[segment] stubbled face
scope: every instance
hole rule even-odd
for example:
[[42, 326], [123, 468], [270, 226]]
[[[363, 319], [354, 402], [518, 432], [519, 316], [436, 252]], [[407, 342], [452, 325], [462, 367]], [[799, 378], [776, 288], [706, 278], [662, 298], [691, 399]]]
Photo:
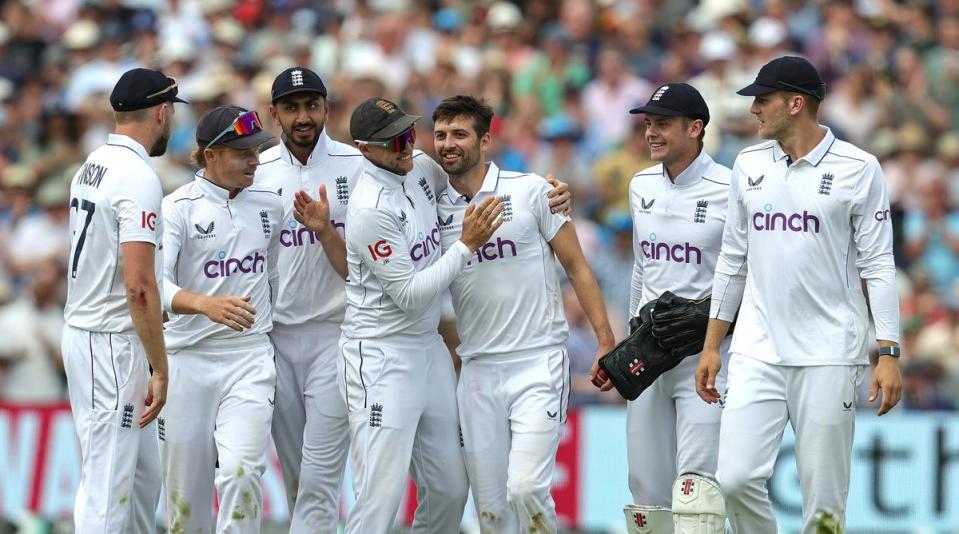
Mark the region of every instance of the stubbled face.
[[684, 158], [690, 153], [695, 153], [699, 150], [697, 137], [698, 131], [694, 133], [690, 130], [693, 122], [683, 117], [646, 114], [644, 122], [646, 128], [645, 133], [645, 138], [650, 150], [650, 157], [655, 161], [669, 163]]
[[295, 145], [304, 148], [309, 148], [314, 146], [325, 125], [329, 110], [328, 103], [324, 97], [317, 93], [296, 93], [282, 98], [270, 107], [270, 112], [275, 121], [279, 124], [286, 139]]
[[756, 96], [750, 109], [759, 121], [759, 134], [763, 139], [774, 140], [779, 140], [783, 138], [788, 130], [791, 122], [786, 100], [780, 92], [775, 92], [764, 95]]
[[245, 188], [252, 185], [255, 171], [259, 163], [259, 148], [255, 147], [247, 149], [238, 149], [225, 146], [219, 146], [207, 150], [206, 156], [207, 160], [207, 178], [224, 188], [231, 189]]
[[149, 152], [149, 156], [154, 157], [158, 157], [164, 155], [167, 149], [172, 130], [174, 109], [173, 104], [163, 105], [164, 109], [163, 112], [165, 116], [161, 132], [159, 136], [150, 148]]
[[440, 164], [444, 170], [451, 176], [459, 176], [465, 174], [478, 165], [483, 163], [483, 152], [489, 146], [490, 136], [488, 132], [481, 137], [477, 135], [474, 122], [471, 118], [461, 116], [448, 121], [439, 120], [434, 126], [434, 148]]

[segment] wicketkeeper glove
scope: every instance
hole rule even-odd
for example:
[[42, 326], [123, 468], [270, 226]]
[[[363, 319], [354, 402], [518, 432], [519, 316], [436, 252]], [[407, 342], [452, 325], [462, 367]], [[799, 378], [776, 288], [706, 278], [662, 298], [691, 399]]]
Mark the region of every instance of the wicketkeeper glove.
[[[709, 317], [711, 297], [694, 300], [678, 296], [667, 290], [659, 297], [658, 302], [652, 313], [652, 332], [661, 347], [675, 357], [682, 358], [699, 353], [703, 348]], [[730, 326], [727, 336], [733, 332], [734, 322]]]
[[683, 359], [675, 357], [661, 348], [652, 333], [653, 323], [652, 316], [658, 300], [652, 300], [641, 308], [637, 317], [630, 321], [632, 333], [599, 361], [600, 373], [609, 378], [621, 396], [628, 400], [634, 400], [662, 374], [678, 365]]

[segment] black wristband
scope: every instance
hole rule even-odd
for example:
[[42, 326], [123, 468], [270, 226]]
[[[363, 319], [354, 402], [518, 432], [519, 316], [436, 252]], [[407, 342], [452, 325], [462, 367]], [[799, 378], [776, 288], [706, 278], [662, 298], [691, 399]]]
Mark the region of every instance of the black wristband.
[[878, 353], [879, 356], [891, 356], [898, 359], [901, 355], [901, 351], [899, 346], [887, 346], [885, 347], [880, 347]]

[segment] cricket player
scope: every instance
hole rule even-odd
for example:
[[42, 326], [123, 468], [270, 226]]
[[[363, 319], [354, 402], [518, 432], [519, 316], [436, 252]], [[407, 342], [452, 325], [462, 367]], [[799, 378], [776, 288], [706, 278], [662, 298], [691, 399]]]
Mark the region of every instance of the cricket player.
[[205, 113], [197, 123], [195, 159], [200, 168], [193, 182], [182, 186], [164, 199], [164, 304], [171, 317], [164, 332], [170, 355], [170, 402], [165, 406], [160, 421], [161, 459], [167, 493], [167, 521], [171, 532], [211, 532], [214, 483], [218, 498], [217, 532], [258, 532], [262, 507], [260, 477], [265, 469], [265, 452], [269, 441], [276, 381], [273, 347], [267, 335], [272, 327], [272, 305], [278, 290], [277, 260], [283, 211], [281, 200], [275, 191], [251, 186], [259, 160], [259, 146], [272, 137], [264, 131], [256, 113], [234, 106], [220, 106]]
[[803, 533], [843, 531], [857, 393], [867, 367], [867, 305], [859, 279], [865, 281], [880, 354], [872, 379], [870, 402], [882, 391], [881, 416], [900, 400], [901, 378], [898, 365], [899, 309], [895, 283], [888, 192], [877, 158], [840, 139], [817, 121], [818, 106], [825, 95], [825, 84], [812, 64], [799, 57], [780, 57], [763, 66], [754, 82], [737, 93], [754, 97], [751, 111], [757, 118], [764, 143], [744, 149], [735, 160], [721, 252], [713, 284], [710, 318], [704, 350], [696, 371], [697, 392], [707, 403], [719, 402], [720, 346], [735, 311], [742, 305], [732, 341], [720, 436], [718, 475], [731, 523], [737, 534], [776, 533], [776, 524], [765, 485], [771, 476], [786, 423], [791, 423], [796, 435], [796, 453], [803, 503]]
[[153, 532], [160, 487], [160, 478], [155, 425], [151, 424], [166, 402], [168, 377], [167, 358], [163, 339], [159, 287], [162, 259], [157, 253], [163, 232], [161, 217], [162, 188], [148, 159], [165, 153], [173, 122], [174, 102], [186, 102], [177, 97], [177, 82], [158, 71], [136, 68], [122, 74], [109, 97], [116, 121], [115, 133], [109, 136], [105, 145], [92, 152], [73, 178], [70, 189], [70, 225], [72, 229], [67, 296], [62, 347], [70, 401], [81, 452], [81, 474], [73, 514], [77, 533]]
[[[349, 429], [346, 406], [337, 386], [336, 353], [346, 300], [344, 279], [346, 275], [344, 233], [349, 196], [362, 172], [364, 159], [357, 148], [330, 139], [324, 128], [329, 111], [326, 87], [319, 76], [305, 67], [291, 67], [274, 79], [270, 114], [282, 131], [282, 143], [262, 152], [254, 183], [259, 187], [277, 191], [284, 202], [278, 266], [280, 275], [279, 296], [273, 311], [274, 328], [270, 335], [276, 353], [277, 387], [272, 433], [280, 460], [292, 517], [290, 530], [294, 533], [336, 533], [339, 514], [339, 501], [349, 444]], [[293, 214], [294, 195], [301, 190], [320, 193], [320, 198], [330, 209], [317, 233], [298, 223]], [[338, 257], [328, 258], [325, 248]], [[323, 241], [333, 241], [324, 248]]]
[[550, 185], [540, 176], [501, 170], [485, 158], [492, 140], [489, 130], [494, 111], [484, 102], [468, 95], [444, 99], [433, 113], [434, 143], [441, 166], [449, 174], [450, 185], [438, 199], [438, 223], [444, 249], [452, 249], [461, 231], [467, 210], [489, 198], [503, 199], [502, 227], [471, 255], [463, 273], [450, 285], [461, 344], [456, 350], [463, 362], [457, 395], [467, 469], [482, 533], [557, 532], [556, 508], [550, 493], [558, 445], [564, 427], [569, 391], [569, 361], [564, 345], [568, 333], [555, 259], [563, 266], [599, 341], [598, 357], [612, 349], [615, 344], [600, 290], [585, 259], [569, 216], [549, 210], [547, 194]]
[[[699, 299], [710, 295], [713, 274], [721, 245], [731, 170], [714, 162], [703, 149], [703, 137], [710, 118], [708, 107], [698, 90], [685, 82], [660, 85], [646, 104], [629, 112], [644, 115], [645, 135], [652, 159], [661, 163], [637, 173], [630, 182], [629, 199], [633, 222], [634, 265], [631, 284], [630, 315], [637, 316], [641, 307], [669, 290], [683, 298]], [[662, 375], [627, 408], [627, 447], [630, 489], [635, 503], [624, 508], [629, 534], [693, 533], [722, 534], [725, 530], [725, 511], [722, 495], [715, 481], [721, 406], [702, 404], [690, 379], [698, 359], [690, 357]], [[728, 361], [728, 342], [720, 347], [723, 360]], [[721, 388], [726, 376], [720, 372], [716, 380]]]

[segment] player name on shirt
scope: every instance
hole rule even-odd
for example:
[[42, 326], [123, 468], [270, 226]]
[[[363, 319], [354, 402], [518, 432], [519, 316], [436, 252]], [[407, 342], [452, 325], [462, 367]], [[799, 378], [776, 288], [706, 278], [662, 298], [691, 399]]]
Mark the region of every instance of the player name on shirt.
[[78, 185], [88, 185], [98, 188], [107, 172], [107, 167], [90, 162], [86, 162], [81, 168], [75, 179], [75, 183]]

